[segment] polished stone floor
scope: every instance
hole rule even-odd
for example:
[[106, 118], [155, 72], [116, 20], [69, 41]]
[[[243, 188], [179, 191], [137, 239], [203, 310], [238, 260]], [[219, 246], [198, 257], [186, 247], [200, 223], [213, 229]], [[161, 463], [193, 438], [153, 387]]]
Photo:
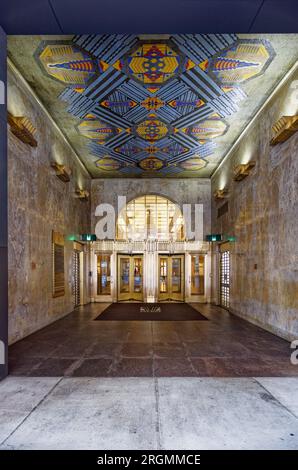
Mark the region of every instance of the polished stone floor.
[[223, 309], [209, 305], [191, 304], [210, 320], [208, 321], [93, 321], [109, 304], [90, 304], [76, 310], [67, 316], [11, 346], [9, 350], [9, 371], [11, 375], [18, 376], [45, 377], [269, 377], [283, 377], [298, 376], [298, 367], [290, 363], [291, 348], [288, 342], [230, 314]]
[[37, 377], [9, 377], [0, 383], [0, 449], [94, 449], [98, 450], [165, 449], [183, 450], [220, 449], [298, 449], [298, 378], [171, 378], [91, 378]]

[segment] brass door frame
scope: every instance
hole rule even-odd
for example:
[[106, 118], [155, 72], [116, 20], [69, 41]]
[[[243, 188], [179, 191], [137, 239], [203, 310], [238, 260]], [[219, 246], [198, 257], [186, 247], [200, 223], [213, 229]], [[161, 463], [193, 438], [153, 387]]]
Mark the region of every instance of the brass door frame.
[[[117, 259], [117, 297], [118, 301], [130, 301], [128, 300], [134, 301], [138, 300], [139, 301], [143, 301], [143, 254], [118, 254]], [[121, 259], [129, 260], [129, 288], [128, 292], [120, 292], [121, 282], [120, 275], [121, 277]], [[141, 292], [135, 292], [134, 277], [134, 267], [135, 269], [134, 260], [137, 259], [141, 259], [141, 270], [140, 274], [141, 278]]]
[[[190, 253], [190, 295], [194, 297], [197, 296], [205, 296], [205, 279], [206, 261], [205, 254], [198, 252], [194, 252]], [[194, 266], [193, 263], [193, 259], [194, 257], [198, 257], [199, 265], [199, 269], [196, 276], [193, 270]], [[199, 279], [199, 292], [193, 292], [194, 288], [194, 282], [196, 277], [200, 278]], [[200, 268], [200, 258], [202, 258], [203, 270], [202, 274], [201, 275]]]
[[[112, 277], [111, 274], [111, 260], [112, 254], [109, 252], [99, 252], [95, 254], [96, 258], [96, 271], [97, 269], [96, 276], [96, 296], [100, 297], [107, 296], [111, 296], [112, 283], [111, 282]], [[101, 262], [102, 258], [103, 257], [107, 258], [107, 283], [109, 283], [109, 292], [98, 292], [102, 289], [101, 288], [99, 284], [99, 277], [101, 281], [101, 279], [103, 276], [102, 271], [102, 267], [97, 265]]]
[[[185, 258], [184, 254], [159, 254], [158, 257], [158, 300], [161, 301], [172, 301], [170, 300], [185, 301]], [[173, 259], [179, 259], [180, 261], [181, 279], [180, 282], [180, 291], [178, 292], [173, 291]], [[161, 259], [166, 260], [167, 266], [166, 292], [161, 292]]]

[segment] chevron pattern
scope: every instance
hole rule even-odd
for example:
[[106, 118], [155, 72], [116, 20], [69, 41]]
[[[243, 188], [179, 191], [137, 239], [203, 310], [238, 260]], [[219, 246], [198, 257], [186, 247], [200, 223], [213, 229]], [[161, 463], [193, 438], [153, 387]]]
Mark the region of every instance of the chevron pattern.
[[230, 130], [226, 118], [236, 113], [247, 96], [241, 87], [242, 83], [263, 73], [276, 55], [268, 40], [240, 39], [234, 34], [182, 34], [148, 40], [129, 34], [100, 35], [75, 35], [71, 41], [46, 41], [41, 43], [36, 55], [37, 60], [43, 71], [50, 77], [61, 82], [65, 87], [59, 97], [65, 103], [67, 112], [79, 120], [76, 130], [85, 143], [86, 150], [94, 166], [94, 176], [184, 176], [200, 176], [200, 171], [212, 163], [212, 156], [215, 152], [218, 138]]

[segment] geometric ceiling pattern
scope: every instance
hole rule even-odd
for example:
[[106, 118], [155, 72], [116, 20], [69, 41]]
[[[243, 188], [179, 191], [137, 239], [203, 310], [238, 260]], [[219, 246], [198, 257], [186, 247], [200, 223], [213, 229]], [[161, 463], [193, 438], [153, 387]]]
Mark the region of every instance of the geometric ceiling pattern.
[[74, 130], [83, 138], [86, 152], [93, 160], [94, 168], [101, 171], [101, 176], [117, 175], [126, 176], [164, 177], [191, 174], [200, 175], [200, 171], [211, 161], [217, 146], [217, 139], [228, 131], [229, 125], [226, 118], [237, 114], [241, 102], [248, 98], [242, 87], [245, 82], [253, 80], [265, 71], [274, 59], [275, 52], [269, 40], [263, 39], [238, 38], [237, 34], [180, 34], [147, 40], [131, 34], [77, 35], [70, 40], [43, 40], [35, 53], [35, 58], [43, 72], [50, 78], [63, 84], [64, 88], [59, 97], [65, 104], [67, 111], [79, 121]]

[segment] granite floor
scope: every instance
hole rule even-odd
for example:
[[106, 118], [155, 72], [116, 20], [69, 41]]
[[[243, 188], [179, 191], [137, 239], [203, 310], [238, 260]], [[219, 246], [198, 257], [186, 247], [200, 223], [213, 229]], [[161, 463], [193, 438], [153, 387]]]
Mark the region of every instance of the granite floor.
[[298, 378], [139, 378], [74, 378], [52, 377], [9, 377], [0, 383], [0, 450], [55, 449], [138, 450], [171, 449], [175, 450], [232, 449], [298, 449]]
[[108, 305], [96, 303], [81, 307], [62, 319], [16, 343], [9, 348], [9, 373], [14, 376], [53, 377], [268, 377], [283, 377], [298, 376], [298, 367], [290, 363], [291, 348], [288, 342], [228, 313], [223, 309], [210, 305], [191, 304], [210, 320], [208, 321], [93, 321]]

